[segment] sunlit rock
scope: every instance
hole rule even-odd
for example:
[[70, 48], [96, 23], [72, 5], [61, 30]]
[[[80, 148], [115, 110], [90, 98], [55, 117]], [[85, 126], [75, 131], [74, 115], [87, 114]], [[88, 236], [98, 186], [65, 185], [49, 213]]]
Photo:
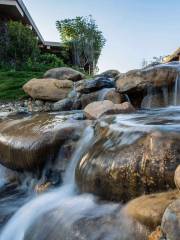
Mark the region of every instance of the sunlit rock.
[[161, 221], [164, 213], [169, 204], [180, 197], [180, 193], [177, 191], [169, 191], [171, 192], [157, 193], [159, 194], [146, 195], [135, 199], [131, 201], [125, 206], [124, 210], [127, 215], [128, 216], [134, 220], [147, 227], [152, 233], [153, 230], [154, 232], [157, 227], [161, 225]]
[[72, 90], [73, 84], [73, 82], [69, 80], [64, 80], [60, 81], [55, 79], [47, 78], [48, 79], [43, 78], [45, 79], [33, 79], [28, 82], [23, 86], [23, 90], [30, 96], [35, 99], [48, 100], [53, 101], [57, 101], [66, 98], [71, 90]]
[[105, 101], [101, 101], [93, 102], [87, 105], [84, 110], [85, 114], [88, 119], [98, 119], [102, 116], [106, 114], [114, 114], [131, 113], [135, 111], [135, 110], [131, 104], [127, 102], [125, 102], [121, 104], [115, 104], [112, 102], [108, 100], [103, 100]]
[[[43, 114], [37, 115], [21, 118], [14, 119], [10, 118], [5, 120], [0, 123], [0, 163], [7, 167], [12, 169], [25, 171], [26, 170], [31, 170], [33, 171], [41, 169], [47, 162], [55, 161], [59, 153], [63, 165], [63, 159], [65, 159], [66, 153], [71, 154], [75, 148], [75, 144], [79, 138], [84, 127], [84, 124], [72, 123], [70, 120], [68, 124], [68, 117], [63, 115]], [[70, 159], [70, 156], [67, 157]]]
[[[166, 98], [169, 98], [168, 94], [169, 95], [171, 95], [174, 90], [174, 86], [178, 75], [180, 71], [180, 66], [179, 62], [163, 64], [156, 65], [152, 67], [148, 67], [143, 69], [132, 70], [124, 74], [120, 74], [118, 78], [116, 80], [116, 87], [120, 93], [127, 93], [132, 103], [135, 107], [141, 107], [141, 103], [144, 97], [147, 96], [152, 95], [153, 98], [153, 92], [149, 94], [149, 89], [153, 88], [158, 90], [157, 91], [163, 92], [161, 96], [162, 100], [161, 102], [164, 101], [165, 94], [166, 94]], [[173, 100], [171, 99], [165, 99], [166, 102], [169, 101], [169, 103]], [[166, 91], [167, 91], [167, 95], [165, 92]], [[158, 104], [157, 107], [159, 107]]]
[[[79, 163], [76, 170], [76, 178], [79, 189], [83, 192], [90, 192], [96, 194], [104, 199], [122, 201], [127, 201], [146, 193], [153, 193], [167, 190], [175, 188], [174, 179], [174, 173], [176, 168], [179, 164], [180, 158], [180, 137], [178, 132], [154, 130], [150, 127], [144, 125], [137, 125], [129, 120], [134, 117], [131, 115], [119, 125], [115, 123], [115, 118], [106, 118], [104, 122], [103, 121], [97, 124], [95, 133], [96, 139], [93, 145]], [[158, 124], [154, 119], [152, 119], [153, 124]]]
[[85, 75], [78, 71], [71, 68], [65, 67], [59, 67], [61, 68], [56, 68], [48, 70], [44, 75], [45, 78], [52, 78], [60, 80], [67, 80], [78, 81], [85, 78]]
[[116, 80], [116, 84], [117, 88], [120, 92], [126, 92], [132, 90], [143, 90], [147, 88], [152, 86], [157, 87], [161, 87], [165, 85], [171, 85], [176, 80], [177, 74], [180, 70], [180, 64], [175, 64], [169, 63], [171, 64], [161, 64], [157, 65], [140, 70], [132, 70], [124, 74], [120, 74], [119, 78]]

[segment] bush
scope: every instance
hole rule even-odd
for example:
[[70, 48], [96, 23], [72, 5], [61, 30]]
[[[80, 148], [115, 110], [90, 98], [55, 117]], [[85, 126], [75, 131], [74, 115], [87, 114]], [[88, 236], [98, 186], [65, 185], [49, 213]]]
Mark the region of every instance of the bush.
[[33, 33], [31, 29], [19, 22], [9, 21], [11, 22], [6, 23], [2, 22], [0, 25], [0, 65], [4, 67], [10, 67], [16, 69], [21, 68], [24, 64], [28, 63], [29, 59], [32, 61], [36, 61], [36, 58], [37, 60], [39, 54], [38, 41]]
[[24, 70], [37, 71], [45, 71], [51, 69], [51, 68], [62, 67], [64, 66], [64, 64], [63, 60], [62, 60], [55, 55], [53, 54], [45, 53], [47, 54], [40, 54], [39, 57], [36, 62], [35, 62], [30, 59], [29, 59], [27, 64], [23, 67]]
[[64, 66], [64, 64], [63, 60], [62, 60], [56, 56], [57, 55], [46, 53], [48, 54], [44, 54], [40, 55], [39, 62], [44, 65], [50, 67], [48, 68], [59, 67]]

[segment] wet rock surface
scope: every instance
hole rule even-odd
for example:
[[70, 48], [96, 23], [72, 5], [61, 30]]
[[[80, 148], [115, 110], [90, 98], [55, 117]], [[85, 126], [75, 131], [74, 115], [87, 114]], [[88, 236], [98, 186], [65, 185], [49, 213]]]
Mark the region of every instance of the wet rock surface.
[[174, 104], [172, 95], [174, 91], [174, 87], [176, 80], [179, 75], [180, 70], [180, 66], [179, 62], [171, 62], [173, 63], [160, 64], [142, 69], [132, 70], [126, 73], [120, 75], [116, 79], [116, 89], [121, 93], [126, 93], [134, 107], [139, 108], [141, 107], [141, 102], [143, 107], [148, 107], [147, 103], [149, 102], [149, 98], [151, 98], [152, 105], [149, 107], [162, 107]]
[[[121, 116], [118, 124], [118, 119], [111, 117], [97, 124], [95, 132], [96, 139], [93, 145], [79, 163], [76, 170], [76, 180], [79, 187], [82, 192], [89, 192], [98, 195], [104, 199], [120, 201], [127, 201], [145, 193], [153, 193], [161, 191], [164, 191], [175, 188], [174, 179], [174, 173], [176, 168], [179, 164], [180, 159], [179, 144], [180, 137], [176, 125], [174, 133], [168, 119], [164, 119], [164, 123], [168, 122], [169, 128], [158, 129], [158, 116], [155, 111], [156, 117], [150, 116], [146, 120], [145, 116], [145, 125], [137, 125], [133, 120], [133, 115], [126, 118], [123, 116], [124, 120], [121, 122]], [[134, 114], [134, 119], [138, 119], [138, 115]], [[143, 121], [142, 115], [139, 120]], [[161, 118], [163, 119], [163, 113], [161, 113]], [[154, 127], [152, 131], [152, 123]]]
[[52, 111], [64, 111], [77, 110], [81, 109], [81, 100], [79, 99], [66, 98], [66, 99], [61, 100], [55, 103], [51, 106]]
[[138, 91], [146, 89], [149, 87], [153, 86], [157, 87], [161, 87], [165, 85], [170, 85], [175, 81], [180, 69], [178, 63], [176, 64], [170, 63], [168, 64], [163, 64], [155, 65], [154, 67], [150, 67], [140, 70], [132, 70], [124, 74], [120, 74], [119, 78], [116, 81], [116, 86], [119, 91], [123, 93], [126, 92], [133, 90], [134, 91]]
[[[9, 118], [1, 123], [0, 124], [1, 133], [0, 134], [0, 163], [12, 169], [24, 171], [27, 170], [31, 170], [35, 171], [41, 169], [42, 166], [49, 161], [54, 161], [61, 147], [65, 147], [67, 144], [71, 145], [73, 152], [75, 142], [78, 140], [85, 125], [83, 123], [79, 124], [76, 122], [73, 123], [73, 119], [68, 122], [67, 118], [62, 115], [44, 114], [36, 115], [21, 118]], [[61, 156], [63, 160], [63, 155], [61, 155]]]
[[[60, 240], [102, 240], [106, 239], [117, 240], [125, 240], [129, 239], [138, 240], [146, 240], [149, 233], [147, 229], [141, 225], [133, 222], [127, 216], [123, 214], [120, 207], [117, 207], [116, 210], [109, 213], [104, 214], [98, 213], [98, 208], [97, 211], [96, 216], [90, 216], [90, 213], [82, 214], [79, 220], [77, 216], [73, 216], [73, 211], [65, 216], [63, 221], [62, 217], [63, 211], [60, 207], [46, 214], [35, 222], [29, 230], [26, 235], [26, 240], [43, 240], [47, 239]], [[44, 223], [43, 218], [51, 220], [49, 222]]]
[[[57, 92], [51, 91], [51, 99], [38, 100], [38, 97], [13, 104], [9, 103], [0, 107], [4, 111], [0, 115], [0, 163], [10, 168], [19, 171], [12, 171], [6, 175], [0, 170], [0, 231], [15, 211], [16, 214], [7, 225], [0, 238], [8, 240], [22, 240], [21, 235], [27, 240], [128, 240], [177, 240], [180, 235], [179, 210], [180, 193], [179, 188], [180, 138], [180, 108], [174, 106], [178, 104], [179, 63], [171, 63], [171, 64], [159, 65], [140, 70], [132, 71], [126, 74], [121, 74], [117, 71], [111, 70], [94, 77], [90, 80], [79, 80], [85, 77], [80, 73], [71, 69], [54, 69], [46, 73], [46, 77], [52, 77], [57, 79], [42, 79], [50, 84], [56, 82]], [[45, 97], [47, 92], [33, 88], [33, 94], [37, 94], [36, 90]], [[54, 113], [33, 114], [37, 111], [58, 111]], [[153, 107], [164, 107], [173, 103], [174, 107], [158, 109], [149, 109]], [[150, 108], [135, 111], [130, 102], [137, 108]], [[29, 203], [17, 211], [25, 202]], [[58, 95], [60, 99], [52, 100]], [[80, 111], [74, 111], [74, 109], [85, 109]], [[123, 207], [120, 203], [128, 203]], [[87, 192], [95, 195], [82, 194]], [[95, 120], [84, 120], [87, 118]], [[94, 195], [100, 197], [95, 199]], [[173, 98], [173, 102], [168, 100]]]
[[119, 104], [124, 102], [127, 101], [126, 97], [123, 95], [119, 93], [114, 89], [116, 88], [104, 88], [104, 89], [87, 94], [82, 94], [80, 98], [82, 109], [83, 109], [89, 104], [93, 102], [100, 101], [108, 100], [116, 104]]
[[[16, 211], [29, 200], [30, 200], [30, 197], [28, 193], [22, 189], [18, 187], [17, 183], [9, 183], [0, 188], [0, 230], [0, 235], [4, 226]], [[7, 207], [8, 206], [10, 207]]]
[[180, 234], [180, 197], [179, 199], [170, 204], [167, 208], [164, 214], [162, 221], [161, 227], [164, 234], [167, 240], [179, 240]]

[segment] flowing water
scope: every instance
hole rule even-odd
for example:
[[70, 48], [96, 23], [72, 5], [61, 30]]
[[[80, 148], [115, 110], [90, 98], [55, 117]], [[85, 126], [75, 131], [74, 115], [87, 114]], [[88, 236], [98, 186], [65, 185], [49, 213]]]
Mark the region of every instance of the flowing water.
[[[0, 210], [4, 210], [9, 211], [7, 215], [9, 216], [15, 213], [5, 226], [0, 234], [0, 240], [25, 240], [27, 233], [32, 226], [39, 218], [52, 211], [58, 209], [58, 218], [60, 223], [65, 227], [67, 232], [69, 233], [74, 223], [87, 218], [90, 222], [91, 219], [98, 219], [113, 214], [121, 207], [119, 204], [99, 202], [92, 194], [79, 194], [75, 181], [75, 169], [77, 164], [94, 142], [94, 131], [92, 127], [87, 127], [85, 130], [71, 161], [65, 173], [62, 186], [38, 196], [32, 193], [32, 191], [26, 191], [23, 189], [27, 189], [27, 185], [20, 188], [9, 187], [9, 193], [3, 197], [2, 192], [2, 188], [6, 185], [4, 168], [0, 168], [0, 189], [1, 193], [0, 200]], [[124, 129], [124, 134], [122, 134], [120, 139], [116, 139], [121, 145], [133, 143], [139, 136], [139, 132], [146, 132], [152, 129], [160, 129], [166, 131], [171, 131], [180, 132], [180, 106], [159, 109], [147, 110], [141, 110], [134, 114], [128, 114], [116, 115], [111, 125], [116, 131]], [[130, 239], [126, 237], [128, 226], [129, 228], [128, 220], [122, 218], [117, 232], [117, 226], [112, 226], [108, 228], [107, 225], [98, 226], [94, 232], [89, 236], [88, 240], [95, 240], [99, 239], [108, 240], [121, 240]], [[78, 238], [62, 238], [63, 240], [68, 239], [81, 239], [80, 237]], [[37, 238], [31, 238], [34, 240], [40, 240]], [[46, 236], [41, 238], [46, 240]], [[53, 240], [53, 238], [48, 238]]]
[[180, 74], [178, 73], [174, 82], [174, 84], [173, 88], [166, 86], [164, 86], [160, 88], [158, 88], [150, 86], [147, 90], [147, 94], [144, 98], [141, 104], [142, 109], [143, 108], [147, 108], [149, 109], [162, 107], [175, 106], [179, 106], [180, 104]]
[[96, 218], [108, 213], [113, 212], [118, 205], [112, 204], [107, 204], [99, 205], [95, 202], [95, 198], [91, 195], [78, 195], [76, 191], [76, 186], [74, 178], [75, 172], [75, 168], [79, 160], [90, 146], [93, 139], [93, 129], [89, 127], [85, 131], [79, 144], [79, 146], [68, 168], [64, 177], [64, 182], [63, 186], [56, 190], [45, 194], [39, 197], [33, 199], [21, 208], [12, 218], [8, 223], [2, 232], [0, 238], [2, 240], [23, 240], [26, 232], [33, 222], [42, 214], [58, 207], [59, 208], [63, 209], [62, 215], [63, 223], [68, 223], [69, 227], [76, 221], [84, 217], [85, 216], [90, 215]]
[[176, 106], [180, 105], [180, 75], [178, 74], [176, 78], [174, 90], [174, 106]]

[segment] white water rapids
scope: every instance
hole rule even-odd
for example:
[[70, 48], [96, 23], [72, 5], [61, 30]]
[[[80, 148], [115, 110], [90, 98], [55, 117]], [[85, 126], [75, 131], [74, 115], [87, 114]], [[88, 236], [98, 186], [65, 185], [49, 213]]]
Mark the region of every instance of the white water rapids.
[[36, 219], [45, 213], [56, 208], [60, 208], [63, 209], [62, 214], [63, 223], [68, 223], [69, 227], [76, 221], [80, 219], [85, 216], [92, 215], [95, 217], [99, 217], [103, 215], [103, 214], [107, 214], [115, 210], [117, 206], [116, 204], [105, 204], [99, 205], [95, 202], [95, 198], [91, 195], [87, 194], [78, 195], [76, 192], [76, 186], [74, 178], [75, 172], [75, 168], [79, 160], [86, 151], [91, 144], [93, 140], [93, 129], [89, 127], [86, 129], [72, 160], [67, 170], [64, 178], [64, 182], [63, 186], [59, 188], [54, 191], [44, 194], [32, 200], [19, 209], [16, 214], [12, 217], [3, 230], [0, 237], [0, 240], [24, 240], [25, 235], [27, 231]]

